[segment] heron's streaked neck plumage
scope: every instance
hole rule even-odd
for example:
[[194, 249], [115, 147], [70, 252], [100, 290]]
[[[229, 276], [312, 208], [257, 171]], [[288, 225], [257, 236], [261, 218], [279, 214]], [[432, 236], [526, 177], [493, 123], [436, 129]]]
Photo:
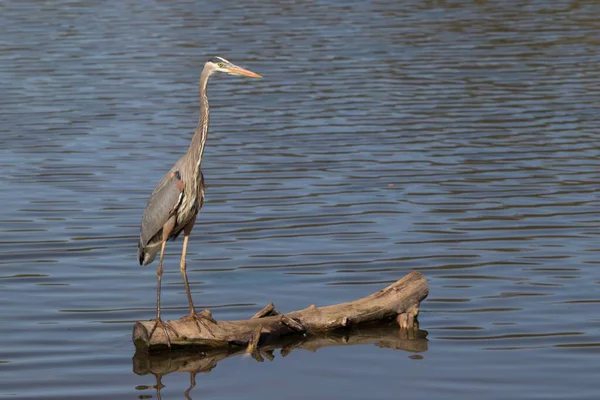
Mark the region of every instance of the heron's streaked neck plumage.
[[192, 159], [194, 167], [194, 175], [199, 178], [200, 172], [200, 167], [208, 134], [209, 114], [209, 106], [207, 96], [207, 84], [212, 71], [206, 66], [201, 73], [200, 82], [200, 87], [199, 91], [200, 95], [200, 112], [198, 124], [197, 126], [188, 151], [189, 157]]

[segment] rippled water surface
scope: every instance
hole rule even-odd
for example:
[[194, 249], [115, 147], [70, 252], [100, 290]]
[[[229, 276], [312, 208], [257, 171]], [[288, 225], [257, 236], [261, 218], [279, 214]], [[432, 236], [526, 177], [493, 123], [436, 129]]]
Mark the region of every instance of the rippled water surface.
[[[598, 118], [600, 102], [600, 4], [576, 1], [424, 1], [404, 2], [324, 1], [274, 2], [7, 0], [0, 5], [0, 397], [20, 399], [158, 398], [155, 376], [135, 370], [134, 348], [130, 338], [133, 321], [153, 318], [155, 301], [155, 265], [139, 268], [135, 257], [140, 218], [148, 196], [159, 178], [186, 149], [198, 116], [197, 80], [205, 59], [218, 54], [264, 75], [263, 81], [217, 76], [210, 81], [211, 131], [203, 165], [208, 195], [192, 236], [187, 263], [198, 308], [211, 308], [218, 319], [245, 319], [271, 300], [283, 311], [350, 300], [371, 293], [417, 268], [429, 279], [430, 297], [421, 305], [420, 324], [429, 336], [404, 343], [404, 350], [371, 345], [325, 347], [313, 353], [300, 349], [261, 364], [248, 357], [230, 357], [198, 374], [192, 391], [188, 373], [176, 372], [162, 376], [162, 398], [261, 399], [521, 398], [596, 399], [600, 393], [597, 376], [600, 341], [600, 139]], [[186, 298], [178, 267], [179, 241], [168, 245], [163, 303], [167, 319], [186, 313]]]

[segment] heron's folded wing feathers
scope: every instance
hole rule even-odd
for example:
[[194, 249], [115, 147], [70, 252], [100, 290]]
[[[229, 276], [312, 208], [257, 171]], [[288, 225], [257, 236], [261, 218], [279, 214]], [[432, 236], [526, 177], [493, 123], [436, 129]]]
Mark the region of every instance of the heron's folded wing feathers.
[[182, 202], [183, 192], [183, 183], [179, 171], [166, 174], [157, 185], [150, 198], [147, 204], [143, 215], [140, 233], [140, 244], [144, 246], [160, 231]]

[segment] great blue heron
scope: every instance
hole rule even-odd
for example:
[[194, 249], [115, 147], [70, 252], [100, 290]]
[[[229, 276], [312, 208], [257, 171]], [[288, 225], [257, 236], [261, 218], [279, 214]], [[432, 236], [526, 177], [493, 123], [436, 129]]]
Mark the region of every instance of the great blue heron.
[[209, 107], [206, 91], [208, 79], [214, 72], [219, 72], [256, 78], [261, 78], [260, 75], [235, 65], [221, 57], [214, 57], [205, 63], [200, 78], [200, 112], [199, 121], [187, 152], [182, 156], [158, 183], [147, 204], [142, 218], [138, 248], [138, 258], [141, 265], [147, 265], [153, 261], [160, 250], [160, 255], [157, 270], [157, 305], [155, 325], [150, 333], [150, 338], [158, 326], [163, 329], [170, 348], [170, 343], [167, 328], [177, 334], [175, 330], [160, 319], [160, 303], [161, 281], [163, 270], [163, 261], [166, 243], [169, 239], [174, 239], [183, 231], [184, 237], [180, 265], [190, 310], [189, 317], [195, 320], [198, 325], [202, 318], [196, 313], [190, 291], [186, 270], [186, 255], [189, 237], [204, 200], [204, 178], [200, 168], [208, 133]]

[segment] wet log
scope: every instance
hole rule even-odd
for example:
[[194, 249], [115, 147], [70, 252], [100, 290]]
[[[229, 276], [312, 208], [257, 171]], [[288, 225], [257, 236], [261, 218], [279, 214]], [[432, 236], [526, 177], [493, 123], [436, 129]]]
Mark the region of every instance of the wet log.
[[[168, 322], [178, 335], [169, 331], [171, 349], [194, 348], [198, 350], [205, 350], [232, 347], [247, 348], [251, 352], [286, 335], [298, 334], [305, 335], [344, 329], [355, 328], [361, 325], [374, 322], [394, 320], [404, 330], [413, 330], [418, 329], [417, 317], [420, 303], [428, 294], [428, 286], [426, 278], [419, 272], [413, 271], [403, 278], [387, 287], [366, 297], [350, 302], [322, 307], [312, 305], [305, 309], [284, 314], [279, 314], [271, 303], [248, 320], [232, 321], [215, 321], [209, 311], [205, 310], [200, 324], [188, 317]], [[133, 333], [133, 342], [137, 350], [152, 351], [169, 349], [167, 339], [162, 329], [156, 329], [150, 338], [149, 334], [154, 326], [154, 321], [135, 322]]]

